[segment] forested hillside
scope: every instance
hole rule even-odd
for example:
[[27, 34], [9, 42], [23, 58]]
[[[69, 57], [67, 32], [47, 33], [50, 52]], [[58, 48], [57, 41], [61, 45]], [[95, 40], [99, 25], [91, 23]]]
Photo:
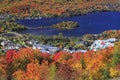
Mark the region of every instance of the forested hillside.
[[5, 57], [3, 56], [0, 57], [0, 75], [1, 73], [0, 78], [2, 80], [24, 80], [108, 80], [111, 78], [113, 78], [120, 77], [120, 43], [116, 43], [115, 47], [110, 47], [106, 49], [96, 52], [91, 51], [87, 52], [84, 54], [79, 52], [77, 53], [71, 54], [67, 52], [59, 52], [52, 55], [53, 54], [42, 53], [37, 50], [34, 50], [30, 48], [24, 48], [18, 51], [12, 50], [7, 51]]
[[49, 17], [54, 16], [54, 17], [59, 16], [63, 17], [68, 16], [76, 15], [85, 14], [89, 12], [96, 11], [102, 11], [117, 10], [115, 11], [120, 10], [120, 1], [118, 0], [0, 0], [0, 13], [4, 13], [13, 14], [17, 16], [18, 16], [18, 15], [22, 17], [27, 16], [45, 16]]

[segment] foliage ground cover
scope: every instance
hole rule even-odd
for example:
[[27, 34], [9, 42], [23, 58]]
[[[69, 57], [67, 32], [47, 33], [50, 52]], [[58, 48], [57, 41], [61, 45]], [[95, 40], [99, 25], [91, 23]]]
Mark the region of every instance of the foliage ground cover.
[[120, 77], [120, 42], [116, 43], [115, 47], [110, 47], [106, 49], [99, 51], [95, 52], [91, 51], [84, 53], [77, 52], [72, 54], [69, 53], [64, 51], [58, 52], [54, 54], [41, 53], [40, 51], [31, 49], [32, 48], [24, 48], [18, 51], [13, 50], [9, 50], [7, 51], [5, 56], [1, 56], [0, 59], [0, 69], [1, 79], [4, 78], [5, 78], [9, 80], [15, 79], [13, 80], [107, 80], [111, 78], [113, 78]]

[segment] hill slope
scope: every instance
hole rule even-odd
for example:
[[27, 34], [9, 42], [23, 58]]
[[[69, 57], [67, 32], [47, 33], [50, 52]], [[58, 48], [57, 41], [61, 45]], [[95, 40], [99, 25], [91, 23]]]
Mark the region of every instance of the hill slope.
[[6, 13], [13, 14], [17, 16], [18, 16], [18, 15], [22, 17], [27, 16], [55, 16], [53, 17], [58, 16], [68, 16], [75, 15], [84, 14], [88, 12], [96, 11], [100, 11], [105, 10], [103, 11], [110, 10], [120, 10], [120, 1], [118, 0], [0, 0], [0, 13]]

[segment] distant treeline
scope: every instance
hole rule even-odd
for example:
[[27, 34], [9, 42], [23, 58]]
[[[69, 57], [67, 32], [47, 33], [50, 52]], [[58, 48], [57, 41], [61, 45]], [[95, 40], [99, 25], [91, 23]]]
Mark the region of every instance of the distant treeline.
[[0, 0], [0, 13], [4, 14], [5, 13], [12, 14], [16, 16], [23, 17], [21, 18], [29, 16], [34, 17], [42, 16], [51, 17], [59, 17], [57, 16], [61, 17], [72, 16], [86, 14], [89, 12], [104, 11], [119, 11], [120, 9], [120, 1], [118, 0]]

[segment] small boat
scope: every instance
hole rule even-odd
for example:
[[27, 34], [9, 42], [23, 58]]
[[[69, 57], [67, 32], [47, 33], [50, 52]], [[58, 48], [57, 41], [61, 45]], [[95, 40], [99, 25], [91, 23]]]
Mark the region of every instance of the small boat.
[[42, 17], [39, 17], [39, 19], [42, 19]]

